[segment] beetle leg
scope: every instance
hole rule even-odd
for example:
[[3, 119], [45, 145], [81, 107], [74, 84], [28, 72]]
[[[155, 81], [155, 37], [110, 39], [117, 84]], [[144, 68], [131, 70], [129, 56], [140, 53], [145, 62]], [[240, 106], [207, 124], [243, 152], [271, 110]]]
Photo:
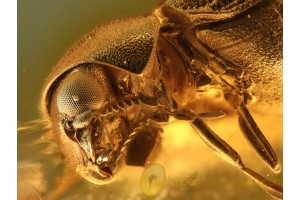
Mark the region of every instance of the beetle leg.
[[191, 124], [193, 128], [197, 131], [198, 134], [205, 143], [216, 153], [225, 160], [231, 164], [235, 166], [240, 168], [244, 168], [244, 165], [238, 153], [233, 149], [223, 140], [217, 135], [199, 118], [195, 118]]
[[245, 106], [242, 105], [237, 108], [237, 110], [239, 117], [238, 121], [241, 129], [244, 134], [245, 137], [249, 142], [258, 154], [268, 165], [272, 170], [274, 173], [278, 173], [282, 170], [278, 162], [277, 156], [269, 143], [261, 131], [258, 127], [248, 110]]
[[283, 190], [281, 186], [267, 180], [263, 177], [250, 169], [246, 168], [240, 157], [240, 155], [228, 144], [223, 140], [215, 133], [199, 118], [195, 118], [191, 124], [192, 126], [204, 142], [218, 155], [226, 161], [231, 164], [239, 168], [247, 175], [252, 179], [263, 189], [272, 196], [276, 198], [282, 199], [283, 195]]
[[[236, 100], [230, 102], [230, 98], [227, 99], [232, 105], [233, 107], [237, 107], [237, 112], [239, 116], [239, 124], [244, 135], [259, 155], [267, 164], [271, 168], [274, 173], [279, 173], [281, 170], [278, 160], [274, 151], [271, 146], [258, 127], [246, 107], [241, 105], [235, 104]], [[211, 60], [210, 65], [212, 69], [207, 68], [206, 65], [201, 64], [201, 60], [193, 59], [191, 61], [191, 66], [195, 66], [199, 67], [201, 71], [205, 72], [208, 76], [218, 82], [219, 84], [224, 86], [224, 89], [231, 89], [237, 93], [242, 92], [239, 94], [245, 98], [244, 102], [247, 102], [247, 90], [240, 91], [236, 88], [234, 79], [238, 76], [239, 71], [237, 66], [235, 66], [237, 75], [234, 71], [231, 75], [232, 70], [226, 68], [226, 66], [234, 66], [231, 64], [227, 65], [223, 64], [229, 62], [221, 57], [216, 56], [214, 61]], [[203, 47], [202, 48], [201, 53], [206, 52], [206, 56], [213, 58], [209, 51]], [[196, 42], [192, 44], [198, 47], [193, 49], [201, 49], [201, 44]], [[193, 37], [189, 38], [192, 42]]]
[[283, 190], [282, 186], [276, 184], [271, 181], [268, 180], [262, 176], [250, 169], [245, 167], [245, 168], [242, 169], [244, 173], [250, 177], [253, 180], [263, 189], [272, 196], [278, 199], [283, 199]]
[[[245, 137], [249, 142], [258, 154], [266, 163], [271, 169], [275, 173], [279, 173], [281, 170], [277, 157], [274, 151], [269, 143], [259, 128], [246, 107], [245, 108], [244, 104], [239, 105], [235, 103], [237, 102], [234, 98], [232, 102], [229, 97], [227, 100], [233, 107], [236, 107], [239, 118], [239, 124], [242, 131]], [[191, 62], [192, 65], [200, 66], [203, 71], [216, 80], [221, 84], [223, 84], [223, 77], [220, 77], [211, 70], [202, 66], [196, 59]], [[246, 92], [241, 95], [242, 99], [248, 97]], [[226, 86], [230, 86], [230, 84], [226, 84]], [[233, 98], [237, 96], [232, 95]], [[244, 100], [246, 103], [246, 99]]]

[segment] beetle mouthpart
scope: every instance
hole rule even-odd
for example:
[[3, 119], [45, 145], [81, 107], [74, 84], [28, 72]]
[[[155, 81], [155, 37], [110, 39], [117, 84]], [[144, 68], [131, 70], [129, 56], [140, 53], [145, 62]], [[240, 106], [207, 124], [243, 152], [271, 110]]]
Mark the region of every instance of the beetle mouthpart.
[[120, 176], [121, 172], [125, 165], [125, 158], [123, 154], [122, 154], [117, 157], [119, 158], [115, 160], [114, 163], [104, 162], [100, 164], [98, 164], [95, 162], [88, 162], [86, 165], [80, 164], [77, 166], [76, 171], [81, 177], [90, 182], [97, 185], [106, 185], [111, 183], [118, 179], [119, 175]]
[[113, 176], [113, 174], [112, 170], [108, 167], [104, 167], [100, 169], [102, 173], [103, 172], [106, 176], [111, 177]]

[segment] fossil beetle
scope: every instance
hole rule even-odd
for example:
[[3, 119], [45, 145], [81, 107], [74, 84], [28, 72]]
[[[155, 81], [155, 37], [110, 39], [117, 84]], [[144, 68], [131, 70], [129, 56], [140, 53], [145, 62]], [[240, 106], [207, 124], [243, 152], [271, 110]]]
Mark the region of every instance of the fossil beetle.
[[275, 174], [280, 172], [281, 168], [275, 152], [256, 124], [247, 107], [256, 104], [280, 103], [282, 98], [282, 1], [200, 1], [168, 0], [163, 2], [149, 15], [124, 18], [100, 25], [84, 36], [70, 48], [55, 67], [47, 79], [42, 99], [44, 116], [49, 119], [58, 144], [71, 167], [86, 180], [98, 185], [108, 184], [116, 179], [125, 164], [143, 166], [162, 130], [160, 125], [168, 123], [171, 118], [188, 121], [202, 139], [214, 152], [253, 179], [261, 187], [272, 196], [282, 199], [282, 187], [266, 179], [244, 165], [238, 153], [207, 126], [203, 118], [225, 117], [234, 113], [238, 115], [238, 121], [241, 131], [257, 153]]

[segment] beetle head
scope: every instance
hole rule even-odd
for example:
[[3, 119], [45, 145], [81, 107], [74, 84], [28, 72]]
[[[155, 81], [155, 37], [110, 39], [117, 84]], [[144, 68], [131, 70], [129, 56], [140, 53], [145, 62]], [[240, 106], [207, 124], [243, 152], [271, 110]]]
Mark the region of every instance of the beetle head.
[[[155, 139], [157, 128], [141, 128], [152, 114], [158, 111], [167, 100], [163, 101], [164, 96], [161, 81], [161, 72], [157, 63], [154, 38], [157, 24], [152, 16], [115, 21], [97, 28], [85, 36], [68, 51], [49, 76], [43, 96], [43, 111], [51, 121], [54, 134], [63, 153], [69, 163], [82, 177], [91, 182], [100, 185], [109, 183], [115, 180], [126, 162], [126, 150], [128, 143], [134, 139], [129, 137], [137, 130], [149, 133], [149, 138], [138, 137], [145, 142]], [[133, 147], [129, 151], [135, 153]], [[134, 25], [132, 21], [140, 22]], [[149, 149], [153, 146], [150, 141]], [[138, 146], [139, 142], [132, 142]], [[147, 156], [150, 151], [145, 151]], [[125, 29], [120, 30], [120, 26]]]

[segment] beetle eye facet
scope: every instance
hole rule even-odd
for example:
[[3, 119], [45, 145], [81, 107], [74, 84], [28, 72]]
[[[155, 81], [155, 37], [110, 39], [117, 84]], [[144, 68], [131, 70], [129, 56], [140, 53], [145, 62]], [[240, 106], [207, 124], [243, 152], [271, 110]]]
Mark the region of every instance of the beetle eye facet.
[[58, 89], [57, 100], [57, 107], [61, 114], [65, 114], [69, 117], [74, 117], [79, 114], [87, 110], [95, 110], [100, 108], [103, 104], [105, 99], [103, 90], [102, 90], [100, 85], [95, 78], [86, 72], [82, 71], [75, 71], [69, 75], [63, 80]]

